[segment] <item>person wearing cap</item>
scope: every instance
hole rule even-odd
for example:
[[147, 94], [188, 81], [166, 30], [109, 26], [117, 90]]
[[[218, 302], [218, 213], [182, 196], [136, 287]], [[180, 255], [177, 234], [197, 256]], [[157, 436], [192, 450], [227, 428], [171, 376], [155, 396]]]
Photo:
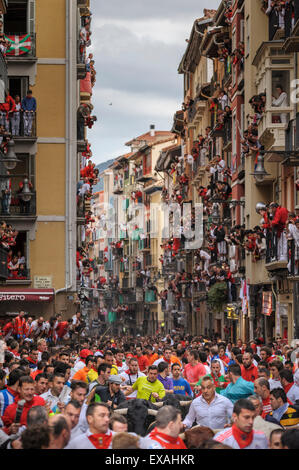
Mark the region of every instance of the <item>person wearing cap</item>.
[[110, 409], [115, 409], [118, 405], [126, 400], [125, 396], [120, 389], [120, 385], [123, 383], [122, 378], [118, 375], [111, 375], [108, 380], [108, 386], [97, 386], [92, 392], [94, 395], [94, 402], [103, 402], [108, 404], [112, 408]]
[[77, 359], [72, 370], [71, 377], [72, 379], [72, 377], [76, 372], [84, 367], [85, 367], [85, 361], [86, 357], [93, 354], [93, 352], [83, 348], [80, 352], [79, 354], [79, 358], [77, 358]]
[[88, 383], [90, 383], [96, 380], [98, 376], [98, 374], [93, 368], [96, 361], [96, 358], [92, 355], [88, 355], [85, 360], [85, 365], [86, 366], [79, 370], [73, 375], [72, 380], [76, 380], [81, 381]]

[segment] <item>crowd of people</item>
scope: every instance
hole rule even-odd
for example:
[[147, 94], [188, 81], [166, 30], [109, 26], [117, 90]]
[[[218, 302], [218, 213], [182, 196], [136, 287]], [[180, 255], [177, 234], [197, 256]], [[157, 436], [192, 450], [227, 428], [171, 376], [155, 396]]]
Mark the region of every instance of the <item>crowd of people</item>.
[[[80, 312], [67, 321], [60, 314], [46, 322], [42, 317], [34, 320], [22, 311], [2, 327], [0, 345], [0, 448], [8, 449], [186, 449], [189, 433], [201, 429], [200, 448], [269, 449], [299, 449], [299, 342], [292, 347], [278, 340], [265, 344], [263, 337], [245, 344], [240, 339], [234, 344], [201, 336], [195, 337], [176, 334], [152, 337], [82, 337], [79, 344]], [[150, 403], [156, 421], [142, 433], [130, 428], [130, 420], [125, 411], [137, 400]], [[183, 416], [182, 410], [164, 400], [176, 396], [189, 400], [187, 411]]]

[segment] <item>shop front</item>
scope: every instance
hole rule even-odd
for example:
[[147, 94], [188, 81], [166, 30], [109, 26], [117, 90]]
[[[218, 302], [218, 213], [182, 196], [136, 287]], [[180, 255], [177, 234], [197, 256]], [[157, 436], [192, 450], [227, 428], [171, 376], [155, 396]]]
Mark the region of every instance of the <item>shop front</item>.
[[0, 288], [0, 320], [1, 324], [6, 323], [9, 317], [17, 316], [20, 311], [25, 311], [26, 315], [35, 318], [42, 316], [46, 319], [55, 314], [55, 293], [54, 289], [44, 289], [4, 288]]

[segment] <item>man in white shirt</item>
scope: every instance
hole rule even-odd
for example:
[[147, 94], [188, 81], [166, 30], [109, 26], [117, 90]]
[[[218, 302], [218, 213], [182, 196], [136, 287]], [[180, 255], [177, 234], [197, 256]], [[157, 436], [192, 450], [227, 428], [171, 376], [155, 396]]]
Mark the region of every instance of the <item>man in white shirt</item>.
[[204, 376], [201, 382], [201, 387], [202, 395], [194, 400], [191, 404], [189, 411], [183, 422], [186, 428], [191, 428], [195, 420], [198, 425], [206, 426], [212, 429], [222, 429], [230, 424], [231, 417], [233, 412], [233, 405], [230, 400], [216, 393], [214, 383], [212, 377]]
[[[136, 358], [131, 358], [129, 362], [129, 368], [125, 371], [121, 373], [120, 374], [120, 378], [121, 377], [123, 381], [123, 385], [129, 386], [131, 387], [136, 381], [139, 377], [144, 377], [145, 375], [144, 373], [140, 372], [138, 366], [138, 362]], [[130, 395], [127, 396], [127, 398], [136, 398], [137, 396], [137, 391], [133, 391]]]
[[80, 429], [79, 422], [81, 407], [80, 403], [76, 400], [70, 400], [64, 408], [62, 414], [69, 419], [69, 420], [71, 424], [71, 434], [70, 441], [76, 437], [82, 434], [82, 430]]
[[31, 323], [30, 332], [30, 336], [35, 339], [36, 339], [44, 332], [45, 324], [43, 317], [41, 317], [37, 320], [35, 320]]
[[54, 373], [53, 377], [52, 386], [48, 391], [41, 395], [41, 396], [45, 401], [49, 403], [51, 409], [54, 413], [59, 410], [63, 408], [63, 402], [60, 397], [64, 387], [65, 379], [64, 375], [61, 373]]
[[112, 449], [112, 438], [115, 433], [109, 429], [110, 414], [108, 405], [104, 403], [93, 403], [87, 407], [86, 417], [88, 424], [88, 430], [84, 434], [80, 434], [69, 442], [65, 449]]
[[298, 400], [299, 400], [299, 386], [297, 386], [294, 382], [294, 377], [291, 371], [287, 370], [288, 369], [283, 369], [280, 373], [280, 375], [281, 383], [289, 401], [293, 404]]

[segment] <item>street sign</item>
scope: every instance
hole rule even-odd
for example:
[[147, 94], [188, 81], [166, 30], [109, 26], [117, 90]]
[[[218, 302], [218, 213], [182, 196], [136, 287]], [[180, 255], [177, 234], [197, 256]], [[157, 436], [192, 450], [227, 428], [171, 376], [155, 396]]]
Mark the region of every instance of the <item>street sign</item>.
[[52, 276], [34, 276], [34, 288], [37, 289], [47, 289], [52, 288]]

